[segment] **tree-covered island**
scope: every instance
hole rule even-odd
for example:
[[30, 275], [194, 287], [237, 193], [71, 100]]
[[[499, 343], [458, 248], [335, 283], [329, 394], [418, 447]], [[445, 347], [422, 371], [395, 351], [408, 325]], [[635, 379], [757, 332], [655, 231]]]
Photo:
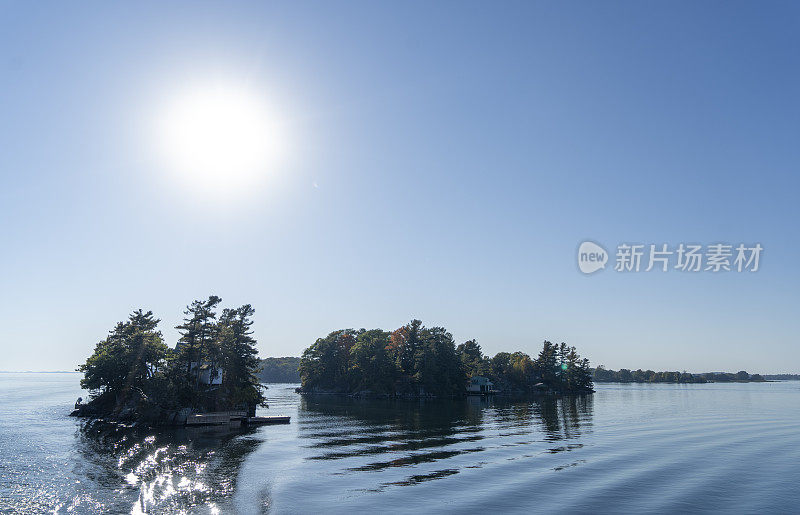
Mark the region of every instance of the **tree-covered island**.
[[94, 352], [78, 370], [84, 374], [80, 385], [91, 392], [90, 402], [77, 405], [73, 415], [96, 417], [117, 421], [139, 422], [154, 425], [182, 424], [189, 414], [235, 410], [241, 410], [254, 414], [256, 405], [265, 405], [263, 387], [258, 380], [259, 362], [251, 327], [254, 309], [249, 305], [217, 311], [221, 298], [211, 295], [207, 300], [197, 300], [187, 306], [183, 323], [176, 327], [181, 335], [175, 348], [168, 348], [158, 327], [160, 321], [150, 311], [136, 310], [125, 321], [117, 323], [106, 338], [97, 343]]
[[300, 361], [300, 357], [294, 357], [289, 356], [285, 357], [273, 357], [261, 358], [260, 365], [261, 370], [258, 374], [259, 380], [263, 383], [300, 383], [299, 367]]
[[580, 357], [574, 348], [563, 343], [555, 344], [545, 341], [539, 354], [535, 359], [522, 352], [501, 352], [490, 358], [482, 353], [480, 345], [473, 339], [456, 346], [453, 336], [443, 327], [424, 327], [419, 319], [411, 322], [392, 332], [376, 329], [346, 329], [335, 331], [320, 339], [304, 351], [300, 363], [300, 372], [303, 392], [412, 397], [452, 397], [465, 395], [470, 378], [486, 378], [491, 382], [493, 391], [506, 394], [543, 393], [593, 393], [593, 384], [588, 360]]

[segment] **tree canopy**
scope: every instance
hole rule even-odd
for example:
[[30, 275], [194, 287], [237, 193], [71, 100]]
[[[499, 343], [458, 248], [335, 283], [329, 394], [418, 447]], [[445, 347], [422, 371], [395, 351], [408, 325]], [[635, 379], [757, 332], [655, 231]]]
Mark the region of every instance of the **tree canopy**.
[[135, 389], [142, 390], [154, 376], [165, 368], [170, 351], [163, 341], [161, 332], [156, 329], [160, 320], [154, 318], [152, 311], [144, 312], [140, 309], [132, 313], [126, 321], [118, 323], [105, 339], [96, 344], [94, 353], [77, 370], [85, 374], [81, 382], [82, 388], [93, 391], [111, 391], [122, 393]]
[[522, 352], [508, 353], [503, 351], [492, 358], [484, 355], [478, 342], [472, 339], [456, 346], [453, 336], [443, 327], [425, 327], [420, 320], [412, 320], [407, 324], [391, 332], [380, 329], [344, 329], [335, 331], [318, 340], [305, 350], [300, 361], [300, 376], [304, 390], [345, 393], [370, 392], [375, 394], [452, 396], [463, 394], [469, 377], [484, 376], [493, 381], [498, 389], [512, 394], [535, 391], [574, 392], [593, 391], [588, 360], [580, 358], [575, 349], [564, 344], [556, 345], [546, 341], [538, 357], [534, 359]]
[[300, 363], [300, 357], [269, 357], [261, 359], [260, 366], [261, 370], [258, 374], [260, 381], [264, 383], [300, 383], [299, 367]]
[[[149, 311], [138, 310], [133, 312], [126, 321], [118, 323], [105, 339], [97, 343], [94, 352], [77, 370], [84, 373], [80, 386], [91, 391], [93, 401], [107, 411], [117, 411], [133, 405], [132, 409], [167, 410], [190, 408], [198, 412], [234, 409], [254, 409], [255, 405], [264, 404], [263, 388], [257, 375], [261, 367], [252, 330], [254, 310], [250, 305], [223, 309], [219, 317], [216, 310], [221, 301], [216, 295], [204, 300], [196, 300], [186, 307], [184, 322], [177, 327], [181, 335], [174, 350], [164, 343], [162, 334], [157, 328], [160, 321]], [[212, 381], [200, 380], [204, 371]]]

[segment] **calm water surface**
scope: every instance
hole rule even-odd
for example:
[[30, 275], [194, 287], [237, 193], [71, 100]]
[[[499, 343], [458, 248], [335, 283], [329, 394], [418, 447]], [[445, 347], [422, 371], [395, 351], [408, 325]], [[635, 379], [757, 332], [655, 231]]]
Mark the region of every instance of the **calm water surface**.
[[80, 392], [77, 374], [0, 374], [0, 512], [118, 513], [194, 513], [425, 512], [676, 512], [798, 512], [800, 508], [800, 383], [680, 385], [599, 385], [595, 395], [568, 399], [417, 402], [359, 401], [326, 397], [304, 398], [294, 393], [294, 385], [269, 385], [270, 415], [292, 415], [292, 424], [231, 433], [217, 430], [102, 430], [66, 416]]

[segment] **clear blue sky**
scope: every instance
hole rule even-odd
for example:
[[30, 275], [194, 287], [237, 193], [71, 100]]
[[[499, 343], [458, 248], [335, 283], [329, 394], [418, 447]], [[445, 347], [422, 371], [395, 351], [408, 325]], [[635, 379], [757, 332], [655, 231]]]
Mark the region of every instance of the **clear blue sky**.
[[[297, 355], [316, 338], [342, 327], [396, 328], [413, 317], [448, 328], [459, 342], [476, 337], [487, 353], [519, 349], [535, 354], [543, 339], [572, 343], [595, 364], [631, 368], [800, 372], [798, 305], [800, 114], [800, 6], [792, 2], [482, 2], [246, 3], [198, 2], [76, 3], [19, 1], [0, 3], [0, 326], [1, 370], [73, 369], [114, 324], [138, 306], [155, 311], [172, 346], [183, 307], [193, 299], [217, 293], [229, 305], [251, 303], [256, 309], [256, 334], [262, 356]], [[291, 156], [269, 171], [269, 180], [234, 202], [218, 202], [172, 179], [154, 151], [148, 121], [173, 91], [214, 80], [248, 84], [277, 107], [291, 136]], [[608, 270], [586, 277], [576, 269], [575, 250], [585, 238], [603, 243], [760, 242], [764, 248], [760, 270], [753, 274], [621, 274]]]

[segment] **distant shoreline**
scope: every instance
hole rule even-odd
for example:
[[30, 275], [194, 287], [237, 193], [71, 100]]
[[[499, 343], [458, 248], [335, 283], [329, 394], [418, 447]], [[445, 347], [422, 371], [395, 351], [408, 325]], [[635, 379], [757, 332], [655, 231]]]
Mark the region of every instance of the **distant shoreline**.
[[605, 379], [599, 380], [595, 378], [593, 382], [600, 384], [607, 383], [630, 384], [699, 384], [722, 383], [759, 383], [780, 381], [773, 379], [765, 379], [762, 377], [758, 379], [713, 379], [702, 376], [695, 376], [696, 380], [685, 381], [679, 380], [623, 380], [615, 378], [613, 379]]
[[25, 371], [14, 371], [0, 370], [0, 373], [9, 374], [67, 374], [65, 373], [72, 374], [80, 374], [76, 371], [65, 371], [67, 370], [59, 371], [29, 371], [31, 370]]

